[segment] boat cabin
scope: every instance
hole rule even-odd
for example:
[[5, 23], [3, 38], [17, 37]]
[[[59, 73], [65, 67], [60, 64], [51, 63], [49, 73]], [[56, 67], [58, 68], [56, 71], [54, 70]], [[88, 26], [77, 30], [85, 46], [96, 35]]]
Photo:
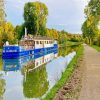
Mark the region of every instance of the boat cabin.
[[21, 42], [20, 40], [19, 45], [23, 47], [28, 50], [29, 49], [30, 50], [31, 49], [35, 49], [47, 47], [52, 47], [55, 41], [52, 39], [47, 37], [35, 36], [33, 38], [28, 36], [26, 39], [26, 37], [21, 39]]

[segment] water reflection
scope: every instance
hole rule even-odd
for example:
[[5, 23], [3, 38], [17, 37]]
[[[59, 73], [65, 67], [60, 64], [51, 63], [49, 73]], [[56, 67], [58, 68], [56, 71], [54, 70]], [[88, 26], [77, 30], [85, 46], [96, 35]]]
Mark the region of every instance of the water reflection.
[[0, 100], [3, 100], [3, 96], [5, 91], [5, 87], [6, 85], [5, 80], [1, 78], [1, 74], [0, 76]]
[[[71, 60], [74, 56], [75, 54], [76, 53], [72, 51], [76, 51], [78, 47], [66, 47], [64, 48], [60, 48], [59, 51], [59, 57], [58, 57], [54, 59], [54, 54], [52, 53], [49, 54], [36, 59], [35, 60], [33, 56], [24, 57], [19, 59], [9, 59], [3, 60], [3, 67], [0, 69], [3, 71], [0, 71], [1, 75], [0, 73], [0, 100], [35, 100], [41, 99], [56, 83], [61, 77], [63, 71], [65, 70], [66, 66]], [[46, 62], [44, 63], [46, 64], [42, 64], [42, 61]], [[74, 53], [71, 53], [72, 52]]]
[[25, 97], [30, 98], [39, 98], [45, 94], [49, 87], [48, 88], [49, 82], [47, 80], [47, 74], [45, 65], [42, 65], [42, 66], [36, 69], [29, 72], [28, 71], [24, 73], [23, 86], [23, 92]]
[[28, 62], [33, 60], [32, 56], [28, 56], [18, 59], [3, 59], [3, 70], [6, 71], [19, 71], [22, 67], [24, 65], [28, 63]]
[[76, 50], [80, 47], [78, 46], [73, 46], [69, 47], [60, 47], [58, 51], [58, 55], [59, 54], [58, 56], [62, 56], [64, 57], [70, 53], [74, 51], [78, 51]]

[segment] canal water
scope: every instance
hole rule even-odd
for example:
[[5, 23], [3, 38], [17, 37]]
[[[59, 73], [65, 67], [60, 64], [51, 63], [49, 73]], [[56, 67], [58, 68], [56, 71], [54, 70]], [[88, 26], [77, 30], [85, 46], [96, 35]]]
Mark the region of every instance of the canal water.
[[73, 46], [71, 47], [67, 47], [59, 48], [58, 57], [54, 58], [50, 61], [47, 63], [40, 66], [36, 68], [34, 68], [34, 63], [31, 63], [35, 60], [31, 57], [33, 56], [30, 56], [18, 59], [12, 59], [4, 60], [0, 59], [0, 100], [41, 100], [56, 83], [61, 77], [62, 73], [67, 67], [68, 64], [72, 59], [75, 55], [77, 51], [78, 47]]

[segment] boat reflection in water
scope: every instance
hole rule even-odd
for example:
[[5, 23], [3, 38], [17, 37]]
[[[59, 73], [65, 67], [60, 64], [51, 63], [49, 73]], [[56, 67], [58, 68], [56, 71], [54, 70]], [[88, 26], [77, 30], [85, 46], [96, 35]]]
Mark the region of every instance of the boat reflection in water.
[[33, 55], [29, 56], [22, 57], [18, 59], [3, 59], [3, 70], [6, 71], [15, 71], [19, 70], [23, 67], [27, 67], [27, 68], [31, 66], [32, 66], [31, 69], [32, 67], [31, 71], [32, 70], [42, 65], [47, 63], [57, 57], [58, 53], [56, 49], [56, 54], [53, 50], [51, 53], [47, 54], [43, 55], [45, 56], [40, 56], [40, 54], [41, 52], [38, 53]]
[[3, 72], [4, 72], [8, 73], [6, 74], [1, 75], [3, 76], [0, 81], [2, 84], [2, 86], [0, 88], [4, 91], [1, 93], [0, 91], [0, 95], [2, 98], [1, 100], [36, 100], [41, 100], [47, 93], [56, 83], [61, 77], [62, 73], [65, 69], [67, 67], [66, 64], [68, 64], [72, 59], [75, 55], [76, 54], [75, 52], [69, 53], [70, 54], [64, 56], [64, 58], [61, 54], [59, 57], [57, 57], [58, 53], [59, 52], [55, 53], [54, 52], [53, 50], [51, 53], [47, 53], [43, 56], [39, 57], [39, 56], [37, 57], [38, 54], [40, 54], [40, 53], [33, 55], [35, 56], [28, 56], [17, 59], [4, 59], [3, 62]]

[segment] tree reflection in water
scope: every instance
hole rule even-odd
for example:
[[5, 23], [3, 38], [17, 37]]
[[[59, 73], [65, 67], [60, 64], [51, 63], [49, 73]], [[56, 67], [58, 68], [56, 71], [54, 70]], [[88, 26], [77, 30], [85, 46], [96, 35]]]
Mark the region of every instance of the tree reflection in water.
[[74, 51], [78, 51], [76, 50], [78, 49], [80, 45], [78, 46], [74, 46], [64, 47], [60, 47], [58, 51], [58, 55], [59, 54], [58, 56], [62, 56], [64, 57], [70, 53]]
[[49, 88], [48, 85], [49, 87], [49, 82], [47, 80], [47, 74], [45, 65], [44, 65], [40, 66], [40, 67], [29, 72], [28, 71], [24, 73], [23, 88], [24, 96], [28, 98], [38, 98], [44, 95], [48, 89]]

